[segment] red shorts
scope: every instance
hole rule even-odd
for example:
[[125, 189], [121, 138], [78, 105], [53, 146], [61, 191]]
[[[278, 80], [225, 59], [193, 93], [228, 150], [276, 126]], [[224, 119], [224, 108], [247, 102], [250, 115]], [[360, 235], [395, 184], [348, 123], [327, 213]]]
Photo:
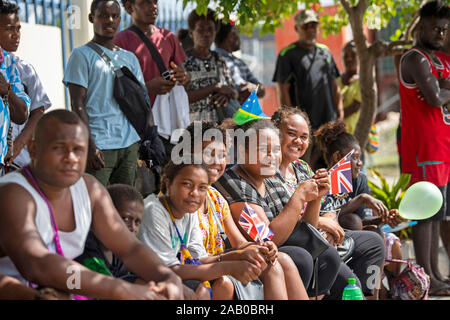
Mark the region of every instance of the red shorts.
[[410, 184], [412, 184], [421, 181], [427, 181], [432, 183], [439, 187], [446, 186], [450, 181], [450, 163], [438, 162], [424, 162], [418, 164], [411, 173], [411, 180]]

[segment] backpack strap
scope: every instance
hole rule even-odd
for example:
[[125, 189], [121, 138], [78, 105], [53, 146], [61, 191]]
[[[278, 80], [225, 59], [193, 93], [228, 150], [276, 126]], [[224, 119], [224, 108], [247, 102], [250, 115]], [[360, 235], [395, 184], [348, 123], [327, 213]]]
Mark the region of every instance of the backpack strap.
[[133, 25], [132, 25], [127, 29], [137, 34], [147, 47], [153, 59], [157, 65], [160, 72], [163, 78], [165, 79], [169, 77], [170, 79], [170, 71], [165, 67], [164, 63], [160, 54], [157, 50], [154, 45], [142, 31], [137, 26]]
[[112, 61], [109, 57], [98, 45], [91, 41], [86, 44], [86, 45], [92, 49], [99, 54], [106, 63], [110, 66], [113, 71], [115, 70], [115, 66]]

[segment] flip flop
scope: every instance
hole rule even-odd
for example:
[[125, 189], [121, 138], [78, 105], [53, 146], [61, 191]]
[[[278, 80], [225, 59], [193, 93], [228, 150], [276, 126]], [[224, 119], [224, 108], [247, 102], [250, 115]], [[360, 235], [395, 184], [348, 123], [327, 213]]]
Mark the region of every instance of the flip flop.
[[450, 296], [450, 286], [446, 285], [448, 286], [443, 286], [439, 288], [432, 291], [430, 291], [429, 296]]

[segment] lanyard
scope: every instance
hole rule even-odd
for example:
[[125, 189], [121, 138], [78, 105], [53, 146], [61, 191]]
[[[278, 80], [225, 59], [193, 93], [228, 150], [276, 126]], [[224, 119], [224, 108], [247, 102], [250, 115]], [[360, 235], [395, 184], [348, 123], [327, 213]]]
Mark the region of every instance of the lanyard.
[[183, 238], [182, 238], [180, 233], [176, 225], [175, 220], [167, 201], [165, 197], [162, 197], [163, 202], [164, 200], [164, 205], [167, 211], [168, 211], [171, 218], [173, 224], [176, 230], [178, 236], [180, 240], [181, 244], [182, 247], [187, 248], [186, 244], [184, 243]]
[[[182, 255], [181, 259], [182, 259], [181, 263], [184, 264], [188, 264], [199, 265], [203, 264], [196, 258], [193, 258], [188, 249], [182, 238], [180, 233], [175, 223], [175, 220], [167, 201], [167, 200], [165, 196], [161, 198], [164, 202], [163, 204], [167, 211], [168, 211], [181, 243], [181, 255]], [[206, 288], [208, 288], [210, 295], [211, 299], [213, 296], [211, 286], [209, 282], [210, 281], [203, 281], [203, 285], [204, 284]]]
[[[52, 208], [49, 201], [40, 188], [37, 182], [33, 176], [29, 168], [29, 166], [24, 166], [23, 169], [24, 171], [30, 179], [34, 187], [46, 203], [48, 207], [50, 215], [50, 218], [54, 235], [53, 239], [55, 244], [56, 252], [63, 257], [65, 257], [61, 246], [56, 222]], [[90, 298], [74, 294], [72, 294], [73, 299], [76, 300], [93, 300]]]
[[52, 208], [49, 201], [40, 188], [37, 182], [33, 176], [29, 168], [29, 166], [26, 166], [22, 168], [24, 171], [30, 179], [34, 187], [46, 203], [48, 207], [53, 231], [54, 233], [53, 240], [55, 244], [56, 250], [57, 253], [63, 257], [64, 257], [64, 254], [62, 250], [58, 233], [58, 229]]

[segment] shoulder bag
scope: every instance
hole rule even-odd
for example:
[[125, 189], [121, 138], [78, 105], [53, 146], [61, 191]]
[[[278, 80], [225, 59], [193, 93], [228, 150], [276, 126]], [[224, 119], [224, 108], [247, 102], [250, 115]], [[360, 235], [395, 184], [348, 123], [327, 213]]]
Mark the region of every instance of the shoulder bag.
[[125, 66], [116, 69], [116, 68], [109, 56], [96, 44], [91, 41], [87, 45], [101, 56], [104, 61], [108, 64], [113, 71], [115, 75], [113, 95], [121, 110], [132, 125], [141, 138], [143, 138], [148, 127], [151, 114], [150, 101], [145, 87], [139, 82], [131, 71]]

